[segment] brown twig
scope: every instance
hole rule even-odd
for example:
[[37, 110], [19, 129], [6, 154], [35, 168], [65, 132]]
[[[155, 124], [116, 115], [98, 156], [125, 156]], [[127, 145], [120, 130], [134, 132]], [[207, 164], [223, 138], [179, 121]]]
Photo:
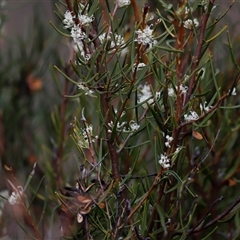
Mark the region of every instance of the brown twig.
[[202, 227], [199, 227], [195, 229], [194, 227], [194, 229], [190, 229], [188, 232], [188, 237], [191, 234], [195, 233], [200, 232], [212, 226], [220, 220], [222, 219], [229, 214], [232, 209], [238, 204], [240, 203], [240, 197], [238, 197], [226, 210], [211, 221]]
[[[60, 123], [61, 121], [60, 128], [60, 139], [58, 145], [58, 147], [56, 153], [56, 160], [57, 178], [57, 187], [59, 188], [63, 187], [62, 170], [62, 165], [64, 148], [64, 144], [66, 132], [66, 107], [68, 100], [66, 96], [68, 92], [68, 84], [69, 82], [66, 78], [65, 80], [64, 87], [60, 109]], [[69, 72], [69, 65], [67, 65], [65, 71], [68, 76]]]
[[147, 199], [157, 185], [159, 181], [159, 179], [163, 172], [164, 171], [160, 170], [156, 177], [155, 178], [155, 179], [152, 185], [148, 191], [146, 192], [144, 196], [136, 207], [130, 212], [128, 217], [127, 219], [128, 223], [132, 218], [133, 216], [142, 205]]
[[[196, 70], [199, 64], [200, 57], [201, 57], [205, 34], [207, 24], [211, 11], [211, 7], [209, 7], [208, 11], [204, 13], [202, 18], [200, 30], [198, 45], [197, 46], [196, 53], [193, 60], [194, 61], [193, 65], [192, 70], [193, 75], [191, 76], [189, 84], [187, 94], [184, 104], [185, 105], [189, 101], [191, 97], [192, 91], [194, 88], [195, 84], [195, 80], [197, 72]], [[213, 0], [211, 1], [210, 1], [212, 5], [214, 4], [214, 0]]]
[[227, 94], [224, 94], [212, 108], [206, 113], [204, 113], [195, 120], [192, 120], [187, 122], [183, 122], [180, 126], [179, 128], [183, 128], [185, 126], [190, 124], [194, 122], [196, 122], [206, 117], [206, 115], [207, 115], [214, 111], [219, 107], [223, 100], [229, 96], [229, 93], [225, 93]]
[[137, 23], [140, 21], [140, 14], [138, 8], [137, 1], [135, 0], [131, 0], [131, 3], [133, 7], [134, 12], [135, 20]]

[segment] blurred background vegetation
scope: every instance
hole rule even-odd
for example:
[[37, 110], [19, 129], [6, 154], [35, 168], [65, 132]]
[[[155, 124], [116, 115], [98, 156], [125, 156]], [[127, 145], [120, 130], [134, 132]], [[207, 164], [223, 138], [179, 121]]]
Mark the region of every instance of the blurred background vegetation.
[[[54, 64], [64, 70], [66, 74], [73, 75], [72, 70], [68, 62], [70, 52], [68, 44], [51, 26], [47, 20], [51, 20], [60, 30], [62, 26], [53, 11], [55, 9], [54, 2], [50, 1], [29, 2], [1, 1], [0, 16], [0, 106], [0, 158], [1, 162], [0, 171], [1, 176], [0, 187], [1, 194], [7, 189], [12, 190], [6, 180], [7, 178], [16, 185], [24, 186], [33, 168], [33, 164], [37, 162], [35, 173], [27, 190], [26, 194], [33, 200], [31, 210], [41, 232], [45, 233], [46, 239], [59, 238], [60, 221], [56, 214], [57, 199], [54, 192], [66, 184], [73, 185], [78, 176], [78, 156], [74, 143], [70, 137], [69, 128], [74, 117], [80, 115], [79, 100], [64, 97], [64, 95], [70, 95], [76, 91], [75, 86], [69, 82], [53, 68]], [[228, 206], [239, 196], [240, 166], [240, 152], [239, 148], [240, 136], [240, 108], [229, 110], [222, 108], [215, 113], [211, 120], [214, 124], [210, 125], [204, 135], [209, 137], [209, 143], [215, 142], [214, 137], [219, 130], [218, 138], [204, 167], [202, 176], [192, 187], [202, 194], [202, 198], [206, 198], [205, 203], [210, 205], [221, 195], [225, 196], [227, 201], [219, 203]], [[215, 67], [221, 69], [218, 75], [218, 84], [223, 86], [223, 89], [230, 89], [232, 82], [239, 74], [239, 70], [231, 57], [227, 43], [227, 34], [223, 33], [211, 47], [215, 58]], [[240, 2], [236, 1], [233, 7], [222, 21], [219, 27], [228, 24], [228, 31], [231, 41], [236, 63], [240, 64], [239, 46], [240, 18]], [[22, 219], [15, 220], [14, 216], [3, 214], [10, 211], [1, 204], [0, 227], [0, 236], [8, 235], [12, 239], [28, 239], [27, 234], [20, 226]], [[194, 162], [202, 152], [208, 153], [205, 144], [201, 145], [197, 139], [188, 140], [190, 145], [185, 154], [195, 154]], [[228, 1], [217, 1], [216, 17], [225, 11], [230, 4]], [[238, 94], [228, 100], [228, 106], [240, 105], [240, 98]], [[155, 1], [149, 1], [152, 11], [161, 5]], [[239, 225], [235, 229], [230, 226], [234, 224], [230, 220], [228, 227], [232, 231], [240, 231]], [[56, 172], [63, 171], [64, 179], [57, 179]], [[89, 103], [89, 111], [94, 112], [93, 104]], [[232, 239], [222, 235], [219, 239]], [[39, 189], [37, 196], [34, 195], [38, 187]], [[139, 0], [139, 5], [146, 3]], [[64, 160], [59, 166], [59, 159]], [[240, 219], [238, 212], [236, 219]], [[2, 197], [1, 201], [7, 200]], [[240, 92], [239, 87], [236, 94]]]

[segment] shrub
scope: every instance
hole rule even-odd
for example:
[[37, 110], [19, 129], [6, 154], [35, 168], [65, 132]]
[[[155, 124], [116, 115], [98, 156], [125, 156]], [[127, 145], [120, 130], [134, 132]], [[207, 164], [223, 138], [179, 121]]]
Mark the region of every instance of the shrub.
[[[19, 224], [28, 234], [37, 239], [59, 237], [83, 239], [236, 239], [239, 235], [239, 216], [238, 207], [240, 200], [237, 193], [238, 173], [239, 168], [238, 133], [239, 128], [237, 87], [239, 80], [239, 67], [226, 26], [218, 26], [232, 5], [216, 18], [214, 1], [179, 1], [174, 5], [160, 0], [154, 5], [145, 4], [141, 9], [135, 0], [97, 1], [67, 1], [56, 4], [56, 13], [62, 23], [60, 27], [50, 22], [67, 44], [69, 51], [54, 67], [53, 77], [61, 97], [61, 102], [50, 115], [56, 132], [51, 149], [48, 145], [43, 149], [42, 160], [38, 161], [39, 176], [35, 175], [36, 163], [23, 189], [7, 176], [8, 184], [13, 188], [7, 206], [23, 218]], [[214, 55], [215, 43], [219, 43], [224, 33], [227, 34], [226, 44], [228, 51], [226, 58], [228, 69], [218, 64], [218, 60]], [[14, 175], [10, 167], [4, 166], [10, 176]], [[61, 226], [61, 233], [56, 233], [56, 226]], [[40, 179], [39, 183], [33, 182], [36, 177]], [[41, 217], [36, 214], [37, 210], [41, 212]], [[29, 212], [33, 207], [35, 214]], [[24, 194], [28, 190], [28, 198]]]

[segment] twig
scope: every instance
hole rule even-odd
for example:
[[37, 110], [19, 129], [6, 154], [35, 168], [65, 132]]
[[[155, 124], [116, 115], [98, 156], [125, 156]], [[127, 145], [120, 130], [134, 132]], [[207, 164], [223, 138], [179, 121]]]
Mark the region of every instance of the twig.
[[[57, 182], [58, 188], [61, 188], [63, 186], [62, 171], [62, 165], [64, 146], [65, 137], [66, 123], [65, 115], [67, 102], [68, 100], [66, 96], [67, 95], [68, 87], [68, 81], [69, 80], [65, 79], [64, 92], [63, 91], [62, 101], [60, 109], [60, 119], [61, 123], [60, 128], [60, 141], [59, 141], [57, 150], [56, 155], [56, 160], [57, 178]], [[65, 70], [67, 75], [68, 73], [68, 71], [69, 65], [67, 65]]]
[[131, 3], [133, 7], [134, 12], [135, 20], [137, 23], [140, 21], [140, 14], [138, 8], [137, 1], [135, 0], [131, 0]]
[[189, 233], [190, 234], [202, 231], [210, 227], [223, 218], [228, 214], [229, 214], [232, 209], [238, 204], [240, 203], [240, 197], [238, 197], [223, 213], [219, 215], [214, 219], [207, 224], [205, 226], [194, 229], [192, 229], [188, 231]]
[[[196, 70], [199, 64], [199, 62], [202, 52], [202, 50], [204, 42], [204, 38], [207, 24], [211, 11], [211, 7], [209, 5], [209, 8], [207, 12], [203, 14], [200, 30], [199, 41], [197, 47], [196, 53], [194, 57], [194, 61], [193, 65], [192, 70], [193, 75], [192, 76], [189, 83], [187, 94], [184, 104], [185, 105], [190, 99], [195, 83], [195, 79], [197, 72]], [[215, 1], [213, 0], [209, 2], [213, 5]]]
[[210, 213], [213, 207], [218, 203], [224, 199], [224, 197], [220, 196], [222, 197], [220, 197], [212, 203], [211, 207], [209, 209], [205, 215], [204, 213], [204, 215], [196, 225], [192, 230], [191, 228], [191, 230], [186, 238], [187, 239], [190, 235], [192, 233], [197, 229], [198, 229], [198, 227]]
[[206, 115], [207, 115], [216, 110], [222, 102], [223, 100], [229, 96], [229, 93], [225, 93], [227, 94], [224, 94], [212, 108], [206, 113], [204, 113], [195, 120], [188, 121], [181, 124], [180, 127], [181, 128], [194, 122], [196, 122], [206, 117]]

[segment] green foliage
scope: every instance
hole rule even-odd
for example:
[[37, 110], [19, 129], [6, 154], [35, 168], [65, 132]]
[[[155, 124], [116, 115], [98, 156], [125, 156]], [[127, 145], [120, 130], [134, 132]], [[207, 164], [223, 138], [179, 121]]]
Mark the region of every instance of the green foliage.
[[[74, 1], [56, 2], [56, 14], [60, 21], [60, 26], [50, 23], [68, 47], [67, 53], [43, 40], [47, 34], [36, 17], [35, 22], [41, 31], [39, 42], [19, 40], [19, 56], [7, 60], [1, 71], [1, 114], [0, 123], [4, 130], [2, 134], [1, 157], [5, 171], [6, 184], [11, 190], [11, 196], [1, 195], [5, 202], [3, 215], [12, 212], [6, 222], [0, 222], [1, 234], [15, 237], [42, 239], [64, 238], [77, 239], [237, 239], [239, 235], [239, 198], [238, 193], [240, 153], [238, 149], [239, 135], [239, 99], [238, 95], [239, 67], [234, 41], [226, 31], [227, 25], [219, 26], [226, 16], [233, 3], [216, 18], [214, 1], [178, 1], [173, 4], [163, 0], [137, 7], [137, 1], [131, 1], [131, 5], [121, 6], [122, 1]], [[228, 50], [225, 54], [226, 62], [220, 65], [215, 55], [215, 43], [221, 44], [223, 37]], [[42, 73], [51, 71], [51, 79], [56, 84], [49, 90], [42, 88]], [[18, 230], [12, 233], [6, 223], [11, 221], [18, 225]], [[21, 146], [28, 139], [27, 147]], [[49, 70], [48, 64], [55, 66]], [[42, 126], [36, 129], [37, 122]], [[49, 108], [43, 110], [42, 104]], [[13, 63], [17, 66], [13, 71]]]

